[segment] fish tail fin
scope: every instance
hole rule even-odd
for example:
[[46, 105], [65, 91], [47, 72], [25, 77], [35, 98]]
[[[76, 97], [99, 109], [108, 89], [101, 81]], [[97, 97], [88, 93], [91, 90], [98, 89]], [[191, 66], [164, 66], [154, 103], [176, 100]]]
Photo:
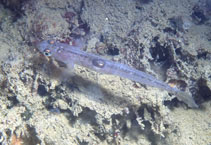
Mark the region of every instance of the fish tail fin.
[[176, 96], [178, 100], [183, 102], [187, 104], [189, 107], [194, 108], [198, 108], [198, 106], [191, 95], [189, 93], [181, 91], [177, 91], [179, 92], [176, 92]]

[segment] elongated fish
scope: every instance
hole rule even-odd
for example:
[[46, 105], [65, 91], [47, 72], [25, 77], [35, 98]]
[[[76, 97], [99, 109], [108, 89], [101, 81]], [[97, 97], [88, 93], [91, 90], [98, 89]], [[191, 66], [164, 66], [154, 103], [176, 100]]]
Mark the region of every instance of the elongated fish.
[[91, 69], [97, 72], [108, 74], [116, 75], [125, 78], [129, 79], [136, 82], [158, 88], [163, 89], [175, 94], [179, 100], [184, 102], [190, 107], [197, 108], [198, 106], [193, 99], [192, 96], [185, 92], [181, 91], [175, 87], [171, 87], [166, 83], [149, 74], [146, 73], [135, 69], [127, 65], [112, 61], [108, 60], [96, 55], [80, 50], [82, 46], [83, 42], [79, 39], [77, 40], [76, 41], [76, 45], [72, 46], [67, 44], [52, 40], [45, 40], [39, 43], [38, 46], [39, 51], [43, 53], [44, 55], [52, 57], [58, 61], [60, 61], [64, 63], [68, 66], [72, 68], [74, 68], [74, 64], [80, 65], [87, 68]]

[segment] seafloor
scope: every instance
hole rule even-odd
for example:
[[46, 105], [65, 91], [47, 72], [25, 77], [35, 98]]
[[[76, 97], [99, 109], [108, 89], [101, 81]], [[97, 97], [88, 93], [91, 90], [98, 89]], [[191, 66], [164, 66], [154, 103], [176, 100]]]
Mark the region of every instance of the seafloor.
[[[211, 145], [211, 11], [211, 0], [0, 0], [0, 145]], [[90, 52], [111, 60], [120, 62], [155, 76], [159, 79], [191, 94], [200, 108], [190, 108], [183, 102], [178, 100], [175, 95], [162, 90], [144, 85], [116, 76], [101, 74], [77, 65], [74, 71], [69, 71], [65, 64], [61, 64], [52, 58], [45, 56], [38, 51], [36, 44], [43, 40], [50, 39], [58, 40], [64, 43], [70, 43], [77, 38], [85, 40], [84, 51]]]

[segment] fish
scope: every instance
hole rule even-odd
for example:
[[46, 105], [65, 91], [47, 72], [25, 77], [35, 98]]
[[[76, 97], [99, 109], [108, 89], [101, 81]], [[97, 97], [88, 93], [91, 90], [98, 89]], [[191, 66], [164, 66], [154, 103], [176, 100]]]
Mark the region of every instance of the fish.
[[164, 82], [149, 74], [131, 67], [125, 64], [120, 63], [109, 60], [97, 55], [82, 50], [80, 49], [84, 47], [84, 42], [80, 39], [76, 39], [75, 41], [75, 45], [71, 45], [54, 40], [44, 40], [38, 43], [37, 47], [41, 53], [45, 55], [46, 56], [54, 58], [54, 59], [67, 65], [70, 69], [74, 69], [74, 65], [76, 64], [82, 66], [100, 73], [114, 75], [134, 81], [142, 84], [168, 91], [169, 92], [175, 94], [178, 99], [178, 100], [182, 101], [192, 108], [198, 108], [198, 106], [195, 102], [191, 95], [188, 93], [180, 90], [176, 87], [173, 87]]

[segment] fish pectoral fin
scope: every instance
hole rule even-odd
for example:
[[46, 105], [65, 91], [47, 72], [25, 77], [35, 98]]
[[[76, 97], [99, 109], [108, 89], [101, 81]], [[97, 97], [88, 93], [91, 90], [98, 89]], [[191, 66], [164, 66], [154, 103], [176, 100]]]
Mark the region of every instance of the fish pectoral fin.
[[65, 64], [67, 65], [67, 69], [71, 70], [69, 71], [74, 71], [74, 62], [69, 62], [71, 63]]

